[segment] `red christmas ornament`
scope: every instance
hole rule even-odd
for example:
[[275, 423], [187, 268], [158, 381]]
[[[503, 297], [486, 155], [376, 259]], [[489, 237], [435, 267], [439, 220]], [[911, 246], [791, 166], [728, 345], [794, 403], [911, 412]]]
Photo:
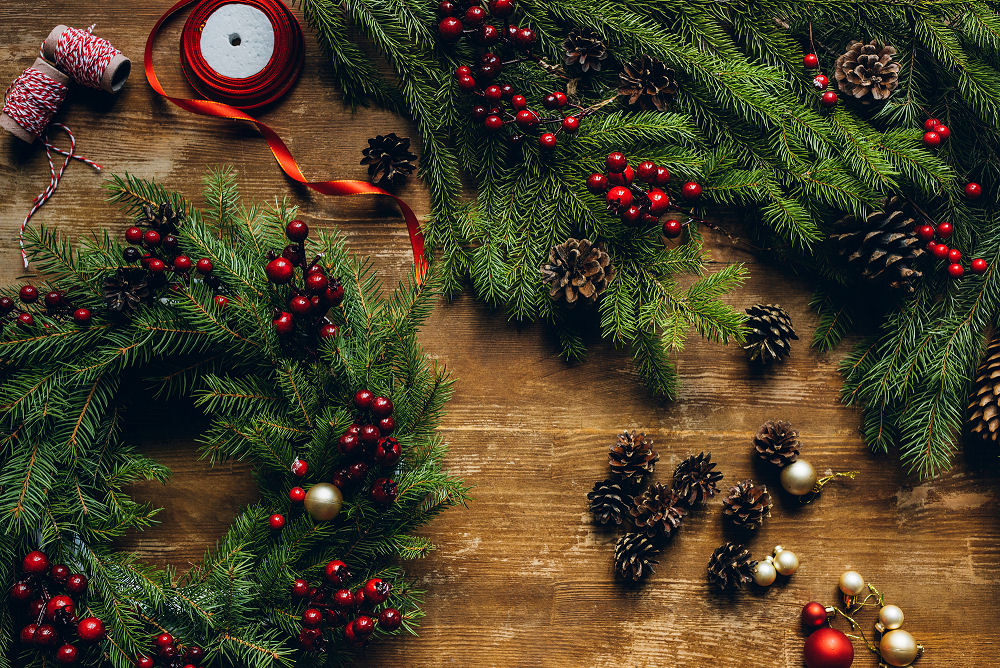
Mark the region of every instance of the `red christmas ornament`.
[[80, 621], [77, 627], [77, 632], [81, 640], [88, 642], [97, 642], [103, 639], [105, 635], [105, 628], [102, 621], [98, 618], [94, 617], [89, 617]]
[[961, 264], [954, 263], [947, 266], [947, 271], [950, 277], [955, 278], [959, 278], [964, 275], [964, 269]]
[[923, 134], [922, 141], [924, 145], [931, 148], [936, 147], [940, 145], [942, 140], [941, 136], [935, 131], [928, 131]]
[[933, 239], [935, 234], [934, 228], [930, 224], [926, 224], [918, 227], [916, 231], [917, 236], [921, 239], [925, 241], [929, 241]]
[[308, 471], [308, 465], [307, 461], [297, 457], [292, 463], [290, 467], [291, 472], [298, 477], [304, 477]]
[[438, 24], [438, 32], [442, 39], [450, 42], [457, 41], [463, 31], [464, 27], [462, 23], [459, 19], [452, 17], [446, 17]]
[[374, 414], [379, 417], [384, 417], [392, 414], [394, 409], [393, 403], [388, 397], [378, 396], [372, 400], [371, 409]]
[[292, 487], [289, 491], [289, 500], [293, 503], [300, 503], [304, 500], [305, 496], [305, 490], [301, 487], [295, 486], [297, 487]]
[[950, 250], [948, 246], [944, 244], [937, 244], [932, 248], [930, 249], [931, 253], [937, 258], [942, 259], [947, 258]]
[[824, 627], [813, 632], [806, 640], [804, 650], [804, 658], [807, 668], [848, 668], [852, 665], [854, 656], [854, 649], [850, 640], [842, 631], [829, 627]]
[[266, 265], [265, 272], [270, 281], [277, 284], [285, 284], [292, 280], [294, 273], [294, 266], [290, 261], [283, 257], [278, 257], [271, 261]]
[[974, 273], [981, 274], [986, 272], [988, 268], [987, 262], [981, 258], [977, 258], [972, 260], [971, 264], [971, 268]]
[[271, 529], [276, 530], [281, 530], [285, 526], [286, 522], [285, 517], [281, 514], [276, 514], [270, 515], [268, 522]]
[[803, 625], [807, 630], [811, 631], [819, 628], [827, 622], [828, 616], [825, 606], [817, 602], [809, 602], [803, 608], [801, 612], [801, 620]]
[[820, 101], [822, 105], [827, 107], [831, 107], [835, 106], [838, 100], [838, 97], [836, 93], [832, 91], [827, 91], [822, 94]]
[[651, 183], [656, 178], [658, 166], [654, 162], [646, 160], [648, 161], [640, 162], [636, 170], [636, 174], [641, 181]]
[[589, 191], [594, 194], [601, 194], [606, 192], [609, 187], [609, 182], [606, 176], [601, 173], [593, 173], [588, 178], [586, 184]]
[[350, 579], [351, 575], [347, 564], [340, 560], [332, 560], [326, 564], [324, 574], [326, 581], [332, 584], [340, 586], [344, 584]]
[[806, 68], [813, 69], [817, 68], [819, 64], [818, 58], [816, 54], [812, 53], [808, 53], [803, 56], [803, 64]]
[[89, 583], [87, 577], [81, 574], [72, 574], [67, 580], [65, 586], [69, 594], [76, 595], [80, 595], [86, 592]]
[[625, 155], [620, 152], [611, 152], [606, 159], [606, 167], [609, 173], [621, 173], [628, 165], [628, 161]]
[[566, 116], [562, 122], [562, 129], [566, 132], [572, 134], [579, 130], [580, 120], [578, 116]]
[[67, 614], [72, 614], [75, 610], [75, 603], [71, 597], [64, 595], [57, 595], [49, 599], [45, 606], [45, 614], [48, 619], [55, 620], [57, 612], [65, 610]]
[[940, 125], [940, 121], [936, 118], [931, 117], [925, 120], [923, 126], [926, 131], [932, 131], [936, 126]]
[[284, 336], [291, 334], [294, 328], [294, 320], [292, 314], [283, 311], [278, 317], [274, 319], [273, 323], [278, 334]]
[[43, 574], [49, 570], [50, 563], [48, 558], [42, 551], [33, 551], [24, 556], [22, 563], [22, 568], [25, 573], [32, 574]]
[[681, 192], [683, 197], [690, 200], [697, 199], [702, 193], [702, 186], [696, 182], [686, 182], [682, 187]]
[[390, 632], [398, 629], [402, 621], [402, 617], [400, 611], [394, 608], [385, 608], [380, 613], [378, 622], [380, 627], [385, 630]]
[[974, 182], [970, 182], [965, 185], [964, 189], [964, 193], [967, 199], [971, 200], [975, 200], [979, 198], [982, 194], [982, 189], [979, 183]]
[[949, 222], [942, 222], [937, 225], [936, 230], [937, 235], [943, 238], [948, 238], [952, 235], [953, 231], [953, 225]]

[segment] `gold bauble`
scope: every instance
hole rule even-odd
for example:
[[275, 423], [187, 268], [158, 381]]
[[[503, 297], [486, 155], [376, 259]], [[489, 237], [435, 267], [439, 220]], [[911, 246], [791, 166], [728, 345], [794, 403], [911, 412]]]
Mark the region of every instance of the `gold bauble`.
[[304, 501], [304, 508], [315, 521], [327, 521], [336, 517], [340, 512], [343, 502], [343, 496], [338, 487], [328, 483], [317, 483], [307, 491]]
[[818, 475], [815, 469], [810, 463], [803, 459], [798, 460], [782, 469], [779, 476], [782, 487], [791, 494], [798, 496], [803, 496], [809, 494], [813, 491], [817, 481]]
[[908, 666], [919, 656], [920, 648], [911, 634], [901, 628], [890, 631], [882, 636], [879, 647], [882, 659], [891, 666], [901, 667]]

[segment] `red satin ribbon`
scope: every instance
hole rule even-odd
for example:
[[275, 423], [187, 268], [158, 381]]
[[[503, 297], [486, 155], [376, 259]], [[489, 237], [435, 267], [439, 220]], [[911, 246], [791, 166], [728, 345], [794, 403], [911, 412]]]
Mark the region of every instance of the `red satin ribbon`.
[[[297, 27], [298, 23], [279, 0], [180, 0], [160, 17], [151, 31], [146, 43], [144, 55], [144, 69], [147, 80], [154, 90], [175, 105], [197, 114], [247, 122], [255, 126], [265, 139], [269, 148], [283, 171], [292, 179], [318, 192], [330, 195], [384, 195], [392, 198], [400, 208], [407, 226], [414, 258], [414, 272], [418, 284], [423, 280], [428, 264], [424, 248], [424, 239], [415, 214], [403, 200], [384, 190], [367, 182], [352, 180], [308, 181], [286, 145], [274, 130], [267, 125], [232, 105], [203, 99], [188, 99], [172, 97], [166, 93], [155, 74], [152, 57], [154, 42], [164, 23], [181, 10], [195, 3], [201, 3], [199, 10], [205, 5], [216, 6], [234, 1], [243, 4], [251, 4], [263, 11], [268, 6], [267, 15], [274, 16], [283, 11]], [[188, 51], [198, 51], [197, 40], [185, 39], [182, 34], [182, 61]], [[272, 65], [278, 56], [277, 51], [265, 71]], [[280, 37], [276, 34], [276, 46]], [[195, 25], [200, 29], [201, 23]]]

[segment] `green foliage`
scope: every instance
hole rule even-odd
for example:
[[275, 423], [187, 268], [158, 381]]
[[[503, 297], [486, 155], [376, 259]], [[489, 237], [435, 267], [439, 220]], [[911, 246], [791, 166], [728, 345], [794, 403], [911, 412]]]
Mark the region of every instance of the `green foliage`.
[[[35, 266], [95, 317], [87, 327], [39, 311], [34, 327], [8, 327], [0, 336], [3, 359], [0, 410], [0, 572], [7, 583], [20, 556], [37, 548], [91, 577], [86, 606], [105, 621], [109, 639], [100, 648], [113, 668], [132, 667], [137, 654], [149, 651], [152, 637], [166, 629], [182, 643], [205, 646], [211, 665], [260, 668], [290, 665], [340, 665], [353, 655], [339, 630], [332, 635], [329, 655], [305, 656], [296, 643], [303, 603], [291, 598], [290, 585], [297, 576], [319, 582], [323, 565], [336, 557], [349, 563], [356, 584], [376, 574], [394, 585], [388, 604], [403, 611], [405, 630], [412, 632], [421, 616], [419, 597], [397, 562], [426, 555], [433, 547], [413, 532], [436, 514], [465, 500], [467, 488], [441, 468], [445, 446], [435, 431], [451, 389], [446, 371], [429, 363], [415, 339], [442, 285], [434, 274], [422, 285], [407, 281], [386, 296], [368, 261], [350, 256], [339, 233], [316, 234], [307, 243], [307, 252], [320, 255], [327, 272], [342, 279], [347, 298], [331, 315], [342, 333], [324, 341], [300, 328], [290, 341], [277, 337], [271, 324], [274, 308], [288, 304], [288, 288], [271, 285], [262, 271], [269, 251], [285, 247], [284, 225], [296, 212], [282, 202], [270, 208], [241, 202], [233, 172], [221, 169], [205, 177], [205, 204], [199, 208], [154, 183], [126, 175], [110, 181], [111, 198], [133, 215], [144, 205], [168, 201], [185, 214], [178, 237], [181, 251], [194, 258], [211, 258], [216, 285], [198, 277], [155, 289], [157, 298], [128, 318], [106, 311], [99, 287], [121, 264], [122, 245], [105, 233], [71, 248], [55, 231], [42, 227], [27, 230], [27, 248]], [[136, 451], [121, 435], [130, 392], [139, 382], [161, 395], [192, 399], [210, 420], [201, 440], [206, 465], [236, 459], [251, 462], [263, 499], [238, 515], [227, 533], [196, 567], [182, 575], [148, 566], [114, 548], [114, 540], [154, 523], [157, 508], [132, 500], [127, 486], [140, 480], [166, 481], [170, 471]], [[350, 400], [361, 386], [393, 399], [403, 458], [395, 471], [373, 470], [346, 501], [338, 519], [317, 524], [299, 508], [289, 508], [287, 490], [300, 482], [289, 469], [299, 455], [311, 464], [306, 484], [328, 479], [346, 464], [335, 443], [351, 423]], [[11, 644], [19, 630], [5, 604], [0, 619], [0, 657], [33, 656]], [[390, 474], [402, 491], [393, 504], [378, 507], [366, 492], [376, 477]], [[276, 511], [288, 514], [288, 525], [278, 534], [267, 528], [267, 516]], [[216, 290], [228, 295], [229, 305], [220, 309], [211, 300]], [[16, 287], [0, 291], [16, 297]]]

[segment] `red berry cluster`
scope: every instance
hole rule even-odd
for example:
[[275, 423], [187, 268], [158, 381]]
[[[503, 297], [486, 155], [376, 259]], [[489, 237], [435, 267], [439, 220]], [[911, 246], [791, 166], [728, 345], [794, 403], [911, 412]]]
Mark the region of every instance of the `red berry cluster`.
[[171, 217], [162, 215], [163, 210], [167, 205], [161, 206], [161, 216], [147, 216], [147, 222], [141, 223], [149, 229], [143, 230], [138, 224], [125, 229], [124, 238], [128, 245], [122, 251], [123, 259], [130, 263], [139, 262], [149, 273], [152, 280], [150, 284], [164, 283], [163, 278], [169, 269], [179, 278], [189, 278], [193, 270], [205, 277], [208, 284], [214, 288], [218, 288], [217, 281], [208, 279], [213, 267], [212, 262], [205, 257], [196, 261], [179, 251], [179, 241], [176, 235], [177, 231]]
[[203, 648], [193, 645], [185, 648], [177, 643], [170, 633], [164, 632], [155, 637], [153, 641], [152, 655], [144, 655], [137, 658], [135, 664], [137, 668], [153, 668], [157, 666], [164, 668], [196, 668], [205, 657], [205, 652]]
[[[934, 257], [947, 261], [946, 270], [950, 277], [958, 278], [964, 275], [965, 270], [961, 263], [963, 254], [956, 248], [950, 248], [946, 243], [938, 243], [937, 238], [944, 240], [950, 238], [953, 233], [953, 225], [949, 222], [940, 222], [935, 226], [924, 224], [918, 227], [915, 231], [918, 237], [927, 242], [927, 249]], [[983, 274], [988, 268], [987, 262], [980, 258], [974, 258], [970, 264], [970, 268], [974, 273]]]
[[[676, 206], [669, 190], [670, 174], [668, 170], [649, 160], [641, 161], [634, 170], [625, 155], [619, 152], [613, 152], [608, 155], [605, 162], [607, 173], [592, 173], [587, 180], [587, 188], [594, 194], [605, 196], [609, 212], [619, 216], [624, 223], [631, 225], [658, 223], [661, 217], [669, 211], [681, 211], [680, 207]], [[690, 201], [698, 199], [702, 192], [701, 184], [689, 180], [681, 186], [680, 197]], [[669, 238], [675, 238], [681, 234], [684, 224], [673, 217], [663, 223], [663, 234]], [[641, 187], [636, 181], [648, 184], [648, 188]]]
[[921, 140], [925, 146], [932, 148], [940, 146], [943, 140], [948, 139], [951, 131], [936, 118], [928, 118], [924, 123], [925, 132]]
[[391, 592], [391, 584], [379, 578], [369, 579], [352, 592], [348, 585], [352, 576], [346, 563], [339, 560], [329, 561], [324, 570], [324, 582], [319, 586], [312, 586], [304, 579], [296, 579], [292, 586], [292, 595], [307, 602], [301, 617], [302, 627], [299, 637], [300, 646], [309, 651], [324, 651], [327, 643], [334, 640], [338, 628], [342, 630], [344, 639], [352, 646], [364, 646], [369, 640], [377, 627], [389, 632], [397, 630], [403, 621], [399, 609], [384, 606]]
[[[353, 486], [364, 480], [371, 466], [375, 465], [391, 471], [401, 457], [401, 446], [398, 440], [390, 435], [396, 430], [393, 402], [387, 397], [375, 395], [370, 389], [360, 389], [355, 394], [353, 400], [356, 410], [355, 421], [338, 440], [338, 450], [351, 463], [334, 474], [332, 483], [346, 493]], [[387, 504], [395, 500], [397, 493], [396, 483], [389, 477], [378, 477], [370, 489], [370, 497], [378, 503]]]
[[[317, 256], [309, 263], [306, 259], [305, 241], [309, 233], [308, 225], [300, 220], [292, 220], [286, 227], [285, 233], [290, 242], [279, 257], [276, 253], [270, 253], [265, 272], [269, 280], [276, 285], [290, 285], [291, 292], [286, 311], [277, 311], [273, 323], [278, 335], [289, 336], [294, 332], [296, 320], [305, 323], [308, 328], [317, 332], [320, 338], [329, 338], [339, 334], [339, 328], [327, 315], [330, 309], [340, 305], [344, 297], [344, 290], [339, 278], [327, 276], [326, 271], [320, 263], [321, 256]], [[296, 267], [301, 271], [297, 275]]]
[[[455, 42], [464, 35], [485, 46], [490, 46], [504, 40], [510, 40], [525, 49], [529, 48], [536, 40], [534, 33], [528, 29], [519, 29], [515, 26], [511, 26], [508, 20], [514, 11], [514, 0], [490, 0], [488, 4], [488, 13], [479, 2], [463, 2], [463, 0], [444, 0], [439, 3], [438, 13], [442, 17], [438, 25], [438, 32], [441, 38], [448, 42]], [[490, 18], [503, 20], [504, 26], [503, 33], [495, 24], [490, 22]]]
[[75, 308], [69, 296], [62, 290], [51, 290], [45, 293], [40, 303], [41, 291], [35, 286], [31, 284], [25, 284], [19, 289], [18, 298], [22, 306], [16, 309], [16, 301], [8, 296], [0, 296], [0, 328], [9, 321], [15, 322], [21, 327], [32, 327], [35, 323], [35, 319], [28, 305], [34, 305], [37, 309], [44, 305], [44, 311], [47, 316], [57, 318], [71, 317], [74, 322], [82, 326], [89, 325], [93, 317], [90, 309], [82, 307]]
[[22, 615], [26, 623], [21, 629], [19, 636], [20, 642], [41, 652], [51, 652], [56, 663], [66, 665], [75, 664], [80, 657], [80, 649], [76, 643], [94, 644], [104, 640], [105, 630], [102, 620], [96, 617], [77, 618], [78, 598], [86, 593], [88, 585], [87, 576], [72, 573], [66, 565], [58, 564], [52, 565], [43, 551], [32, 551], [23, 558], [21, 566], [21, 577], [10, 589], [10, 597], [21, 609], [15, 613]]
[[[829, 84], [829, 78], [820, 72], [813, 76], [813, 83], [816, 88], [821, 91], [820, 101], [823, 106], [830, 107], [835, 106], [838, 100], [837, 94], [833, 91], [825, 90]], [[803, 58], [803, 64], [806, 69], [814, 70], [819, 68], [819, 59], [815, 53], [806, 53]]]

